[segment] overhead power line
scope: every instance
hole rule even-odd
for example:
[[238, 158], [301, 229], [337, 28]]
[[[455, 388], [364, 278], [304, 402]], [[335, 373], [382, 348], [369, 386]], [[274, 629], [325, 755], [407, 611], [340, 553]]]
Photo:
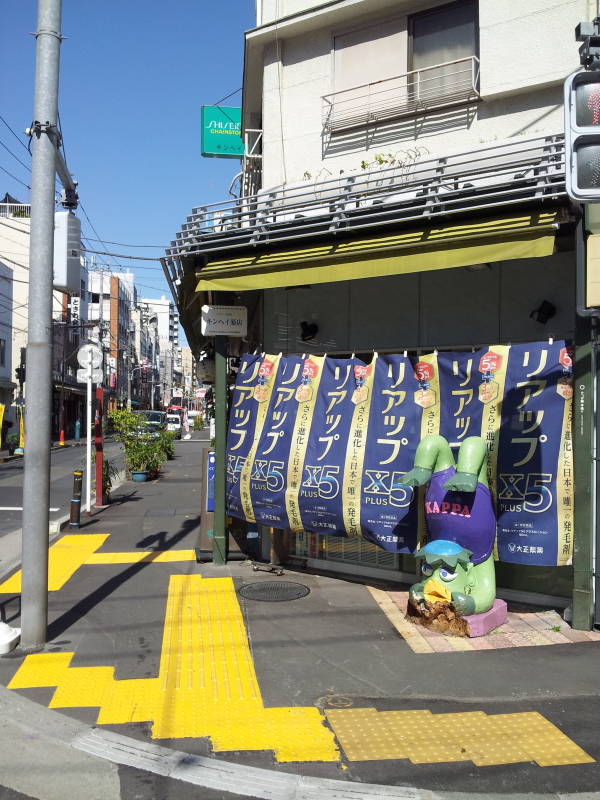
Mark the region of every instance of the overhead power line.
[[7, 170], [4, 167], [0, 166], [0, 169], [20, 184], [24, 186], [31, 191], [31, 187], [27, 184], [22, 181]]
[[123, 247], [136, 248], [145, 248], [168, 249], [163, 245], [153, 245], [131, 244], [113, 241], [107, 240], [95, 239], [91, 237], [86, 237], [91, 241], [98, 241], [104, 244], [110, 244], [119, 246]]
[[13, 129], [4, 118], [0, 114], [0, 119], [21, 145], [27, 152], [29, 152], [28, 148], [24, 141], [17, 135]]
[[1, 139], [0, 141], [0, 145], [20, 164], [31, 173], [31, 166], [25, 163], [17, 156], [14, 153]]
[[125, 254], [115, 253], [84, 248], [84, 252], [100, 255], [110, 256], [114, 258], [124, 258], [133, 260], [154, 261], [160, 261], [160, 258], [154, 257], [149, 257], [129, 255]]

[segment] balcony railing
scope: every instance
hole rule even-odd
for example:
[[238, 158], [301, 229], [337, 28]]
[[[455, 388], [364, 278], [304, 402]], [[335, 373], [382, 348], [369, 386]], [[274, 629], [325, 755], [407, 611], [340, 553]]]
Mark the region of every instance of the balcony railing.
[[183, 277], [182, 258], [191, 255], [215, 256], [233, 250], [289, 241], [361, 231], [389, 226], [440, 224], [440, 218], [465, 214], [501, 212], [517, 205], [538, 207], [566, 199], [564, 138], [561, 134], [542, 138], [520, 139], [470, 152], [417, 162], [402, 163], [383, 169], [346, 175], [318, 183], [289, 185], [235, 200], [194, 208], [169, 248], [163, 263], [173, 294], [177, 298], [176, 287]]
[[402, 116], [423, 114], [438, 108], [471, 102], [479, 98], [479, 58], [473, 56], [409, 72], [387, 79], [365, 84], [323, 96], [322, 101], [323, 126], [325, 131], [331, 134], [348, 129], [386, 122]]
[[31, 206], [27, 204], [0, 203], [0, 218], [30, 218], [31, 214]]

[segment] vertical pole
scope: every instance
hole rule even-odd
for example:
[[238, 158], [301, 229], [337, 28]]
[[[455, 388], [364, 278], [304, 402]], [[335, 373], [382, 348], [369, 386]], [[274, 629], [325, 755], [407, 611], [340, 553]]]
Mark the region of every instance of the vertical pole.
[[577, 310], [575, 332], [576, 355], [574, 364], [573, 431], [574, 461], [574, 512], [573, 571], [572, 624], [575, 629], [587, 630], [591, 629], [593, 609], [593, 555], [595, 524], [595, 479], [596, 475], [595, 446], [595, 383], [597, 355], [596, 338], [597, 320], [591, 317], [591, 311], [585, 306], [586, 252], [584, 219], [579, 219], [576, 231], [576, 282]]
[[213, 564], [218, 565], [225, 565], [227, 558], [225, 516], [225, 488], [227, 389], [226, 385], [227, 369], [227, 337], [221, 336], [215, 336], [215, 453], [216, 457], [215, 472], [213, 536]]
[[594, 463], [593, 459], [594, 437], [594, 405], [595, 347], [593, 341], [592, 324], [589, 318], [576, 317], [576, 358], [574, 370], [574, 456], [575, 478], [574, 487], [575, 529], [573, 563], [573, 609], [572, 624], [575, 629], [590, 630], [593, 604], [592, 595], [592, 554], [594, 530], [594, 510], [593, 497]]
[[131, 410], [131, 391], [132, 377], [132, 373], [130, 369], [130, 361], [128, 358], [127, 365], [127, 410]]
[[65, 446], [65, 393], [64, 391], [65, 375], [66, 343], [65, 341], [66, 327], [61, 327], [62, 343], [61, 377], [61, 383], [59, 399], [59, 446]]
[[80, 528], [81, 499], [82, 481], [83, 476], [81, 471], [75, 471], [73, 474], [74, 479], [73, 486], [73, 494], [70, 505], [70, 527]]
[[23, 501], [21, 625], [21, 647], [27, 651], [42, 649], [46, 639], [48, 608], [48, 553], [52, 372], [52, 299], [53, 277], [54, 201], [59, 64], [60, 58], [61, 0], [38, 0], [35, 90], [32, 131], [31, 223], [30, 234], [28, 343], [27, 348], [27, 377], [28, 385], [26, 415], [28, 442], [24, 470]]
[[102, 431], [103, 409], [103, 390], [102, 386], [96, 386], [95, 439], [96, 461], [95, 465], [96, 469], [96, 487], [95, 506], [98, 507], [105, 505], [106, 499], [104, 492], [103, 479], [103, 464], [104, 460], [103, 453], [103, 435]]
[[86, 506], [87, 514], [91, 513], [91, 424], [92, 402], [92, 353], [91, 348], [88, 348], [87, 380], [86, 383], [87, 392], [86, 413]]

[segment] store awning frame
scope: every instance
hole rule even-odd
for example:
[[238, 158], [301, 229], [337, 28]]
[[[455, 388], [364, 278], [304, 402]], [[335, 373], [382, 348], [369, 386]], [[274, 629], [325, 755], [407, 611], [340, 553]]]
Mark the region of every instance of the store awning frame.
[[558, 221], [558, 211], [551, 211], [439, 226], [432, 226], [364, 239], [336, 240], [310, 247], [246, 254], [232, 258], [213, 260], [195, 273], [198, 279], [195, 292], [216, 291], [246, 291], [298, 285], [323, 283], [415, 273], [517, 259], [546, 257], [553, 253]]

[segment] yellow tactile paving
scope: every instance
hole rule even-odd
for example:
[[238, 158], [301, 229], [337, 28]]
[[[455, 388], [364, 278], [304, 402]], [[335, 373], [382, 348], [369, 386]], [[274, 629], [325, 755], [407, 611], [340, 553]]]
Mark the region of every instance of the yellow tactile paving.
[[[99, 534], [75, 535], [67, 534], [49, 548], [48, 569], [48, 591], [59, 591], [71, 577], [105, 541], [109, 537], [109, 533]], [[0, 585], [0, 593], [17, 593], [21, 591], [21, 571], [19, 570]]]
[[594, 763], [594, 759], [538, 712], [490, 715], [480, 711], [451, 714], [433, 714], [427, 710], [379, 712], [374, 708], [327, 710], [326, 715], [349, 761], [397, 759], [408, 759], [414, 763], [430, 763], [470, 761], [479, 766], [535, 761], [540, 766], [553, 766], [571, 764]]
[[173, 575], [170, 579], [159, 671], [157, 678], [116, 681], [113, 667], [71, 667], [73, 652], [28, 655], [8, 686], [12, 689], [57, 686], [49, 707], [99, 707], [97, 724], [111, 724], [152, 721], [152, 738], [210, 737], [214, 751], [247, 750], [273, 750], [278, 761], [339, 761], [339, 753], [333, 736], [318, 708], [264, 708], [244, 625], [232, 580], [228, 578], [203, 579], [200, 575]]
[[194, 550], [168, 550], [164, 551], [115, 552], [105, 553], [93, 553], [83, 564], [88, 565], [127, 564], [130, 563], [148, 562], [159, 563], [170, 563], [196, 561], [196, 555]]

